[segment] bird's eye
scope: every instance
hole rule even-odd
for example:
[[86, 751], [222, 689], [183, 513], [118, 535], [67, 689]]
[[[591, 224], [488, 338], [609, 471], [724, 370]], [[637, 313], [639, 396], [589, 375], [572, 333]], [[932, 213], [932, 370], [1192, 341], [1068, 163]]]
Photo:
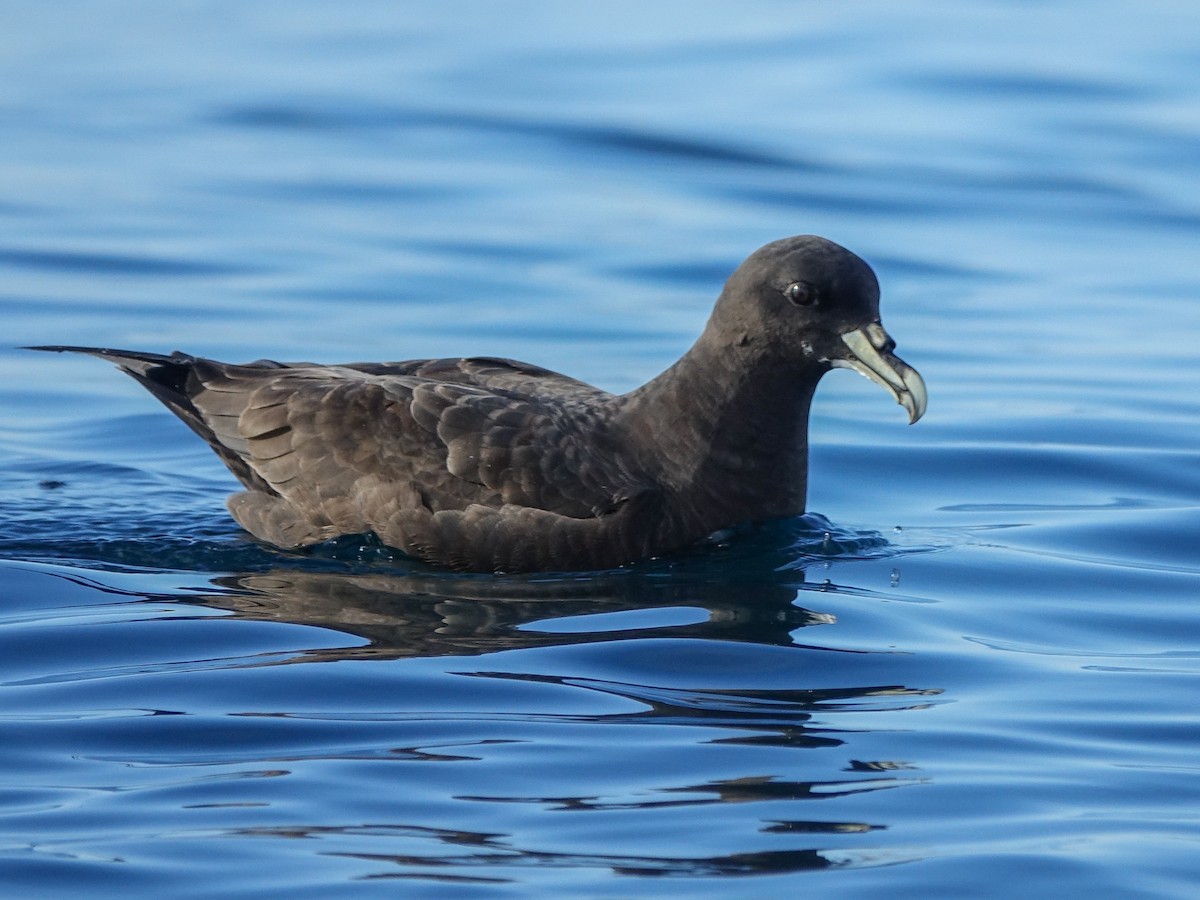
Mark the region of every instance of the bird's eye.
[[817, 303], [818, 295], [816, 289], [811, 285], [805, 282], [794, 282], [783, 288], [782, 293], [789, 302], [796, 306], [809, 306]]

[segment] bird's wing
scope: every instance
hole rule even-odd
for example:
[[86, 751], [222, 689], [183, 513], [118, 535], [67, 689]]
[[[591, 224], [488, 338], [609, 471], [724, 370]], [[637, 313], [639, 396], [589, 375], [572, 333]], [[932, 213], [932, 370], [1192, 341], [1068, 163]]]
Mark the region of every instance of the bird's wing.
[[262, 361], [236, 366], [178, 353], [170, 355], [81, 347], [46, 347], [38, 349], [87, 353], [111, 361], [133, 376], [213, 447], [248, 490], [231, 498], [231, 512], [252, 532], [282, 546], [302, 545], [332, 536], [374, 530], [387, 541], [426, 561], [477, 571], [606, 568], [649, 554], [661, 536], [647, 523], [661, 519], [661, 493], [636, 473], [608, 419], [608, 393], [541, 368], [499, 359], [421, 360], [400, 363], [323, 366]]
[[305, 511], [322, 512], [337, 521], [337, 506], [352, 498], [360, 481], [380, 490], [390, 483], [416, 490], [429, 510], [462, 509], [471, 504], [525, 506], [579, 518], [602, 514], [640, 488], [611, 447], [612, 439], [598, 401], [609, 395], [561, 375], [502, 360], [421, 361], [387, 366], [237, 366], [195, 359], [188, 387], [190, 402], [221, 445], [234, 452], [270, 489]]

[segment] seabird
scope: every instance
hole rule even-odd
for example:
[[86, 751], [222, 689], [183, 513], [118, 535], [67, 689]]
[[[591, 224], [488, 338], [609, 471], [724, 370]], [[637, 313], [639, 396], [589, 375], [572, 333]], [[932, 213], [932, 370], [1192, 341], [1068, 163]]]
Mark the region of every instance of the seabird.
[[801, 515], [806, 503], [809, 411], [818, 380], [833, 367], [852, 368], [879, 384], [917, 421], [925, 411], [927, 395], [921, 375], [894, 354], [894, 344], [879, 320], [879, 284], [870, 266], [851, 251], [818, 236], [798, 236], [772, 242], [753, 253], [730, 276], [699, 339], [678, 361], [647, 384], [618, 396], [556, 372], [510, 359], [484, 357], [327, 365], [268, 361], [232, 365], [179, 352], [169, 355], [88, 347], [48, 346], [31, 349], [85, 353], [108, 360], [136, 379], [210, 445], [243, 486], [226, 504], [234, 519], [253, 536], [282, 548], [300, 548], [344, 535], [373, 532], [386, 544], [425, 562], [467, 572], [596, 571], [670, 553], [732, 526]]

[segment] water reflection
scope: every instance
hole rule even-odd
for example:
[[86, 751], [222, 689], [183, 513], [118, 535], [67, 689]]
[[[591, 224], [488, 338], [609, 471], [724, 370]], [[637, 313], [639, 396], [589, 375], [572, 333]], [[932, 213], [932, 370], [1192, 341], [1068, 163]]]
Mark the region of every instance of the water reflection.
[[[362, 838], [389, 839], [402, 843], [416, 840], [425, 848], [432, 841], [446, 848], [440, 852], [375, 853], [328, 851], [328, 855], [386, 864], [393, 868], [370, 874], [368, 878], [418, 879], [461, 884], [501, 884], [526, 880], [529, 868], [574, 870], [603, 869], [617, 875], [640, 876], [708, 877], [780, 874], [845, 865], [894, 863], [896, 859], [855, 860], [853, 853], [827, 854], [817, 849], [786, 849], [707, 856], [663, 856], [552, 852], [513, 845], [506, 835], [415, 826], [323, 827], [319, 828], [249, 829], [238, 832], [236, 836], [317, 839], [339, 843]], [[875, 830], [876, 826], [859, 823], [816, 823], [809, 833], [849, 833]]]
[[[594, 797], [557, 796], [550, 797], [464, 796], [465, 800], [508, 803], [533, 803], [550, 810], [590, 811], [645, 810], [784, 800], [789, 801], [841, 797], [921, 783], [923, 779], [898, 777], [804, 782], [764, 776], [749, 776], [738, 778], [657, 789], [663, 794], [687, 794], [682, 798], [660, 798], [637, 801], [609, 801]], [[860, 832], [886, 827], [881, 825], [869, 826], [859, 823], [781, 820], [763, 828], [766, 832], [817, 831], [833, 833]]]
[[[592, 717], [613, 724], [682, 725], [736, 730], [737, 736], [710, 739], [709, 743], [789, 747], [831, 747], [843, 744], [843, 738], [821, 735], [807, 725], [815, 715], [846, 709], [877, 712], [926, 708], [940, 691], [892, 686], [791, 690], [769, 689], [709, 689], [679, 688], [612, 682], [598, 679], [525, 674], [477, 672], [475, 676], [570, 686], [628, 699], [643, 707], [638, 712]], [[880, 770], [904, 767], [894, 763], [858, 764]]]
[[[896, 655], [821, 646], [836, 616], [819, 608], [835, 594], [871, 592], [806, 579], [805, 566], [832, 556], [896, 554], [876, 537], [823, 531], [804, 539], [734, 541], [681, 559], [594, 575], [501, 577], [449, 574], [386, 560], [258, 555], [241, 559], [247, 571], [206, 576], [206, 586], [152, 594], [145, 571], [62, 569], [56, 576], [114, 598], [111, 626], [152, 647], [189, 604], [210, 628], [116, 674], [137, 674], [137, 703], [175, 711], [173, 715], [132, 715], [76, 724], [72, 750], [113, 780], [112, 768], [139, 773], [131, 792], [177, 790], [184, 807], [210, 817], [196, 832], [217, 841], [310, 840], [318, 857], [355, 860], [362, 878], [454, 883], [525, 883], [540, 878], [611, 876], [721, 878], [903, 863], [884, 838], [897, 823], [893, 790], [928, 785], [929, 774], [902, 760], [901, 744], [879, 735], [941, 700], [939, 689], [887, 682]], [[321, 635], [286, 629], [249, 649], [235, 636], [239, 620], [319, 627]], [[646, 842], [636, 835], [675, 832], [694, 816], [721, 839]], [[615, 838], [579, 843], [557, 835], [616, 834]], [[228, 707], [229, 683], [238, 684], [236, 709]], [[354, 662], [347, 668], [304, 664]], [[110, 681], [115, 669], [92, 667]], [[426, 686], [416, 699], [406, 685]]]
[[[832, 616], [795, 605], [796, 587], [786, 584], [744, 584], [685, 582], [617, 576], [588, 579], [492, 580], [406, 574], [351, 575], [281, 570], [271, 572], [233, 575], [213, 579], [222, 592], [201, 599], [205, 604], [233, 611], [243, 618], [281, 621], [332, 629], [368, 640], [368, 645], [312, 650], [303, 660], [421, 657], [454, 655], [471, 656], [506, 650], [657, 637], [697, 638], [791, 646], [792, 632], [804, 626], [833, 622]], [[668, 624], [653, 624], [656, 610]], [[624, 621], [621, 613], [640, 615]]]
[[[329, 571], [329, 557], [304, 557], [293, 566], [218, 576], [211, 581], [218, 591], [198, 601], [250, 619], [280, 621], [331, 629], [367, 640], [367, 645], [315, 650], [306, 653], [300, 661], [480, 655], [506, 650], [664, 637], [718, 640], [774, 646], [803, 646], [794, 639], [798, 628], [835, 623], [834, 615], [797, 605], [800, 595], [821, 596], [806, 583], [804, 568], [815, 558], [895, 555], [899, 552], [877, 533], [839, 529], [817, 515], [759, 528], [692, 554], [627, 569], [580, 575], [485, 576], [450, 573], [419, 566], [353, 568], [353, 563], [371, 562], [379, 547], [354, 547], [360, 558]], [[827, 583], [820, 590], [838, 590]]]

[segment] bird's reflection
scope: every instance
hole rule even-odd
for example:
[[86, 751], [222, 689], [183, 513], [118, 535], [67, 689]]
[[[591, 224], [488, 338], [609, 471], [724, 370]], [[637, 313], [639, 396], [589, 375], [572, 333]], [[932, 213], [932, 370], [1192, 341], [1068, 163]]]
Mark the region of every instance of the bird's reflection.
[[[530, 868], [600, 869], [642, 877], [737, 877], [896, 861], [875, 846], [856, 848], [858, 842], [891, 826], [864, 798], [929, 783], [919, 766], [897, 760], [877, 742], [853, 750], [858, 735], [937, 702], [938, 690], [872, 681], [891, 666], [855, 665], [859, 656], [841, 656], [851, 679], [797, 685], [795, 668], [762, 685], [720, 668], [698, 685], [671, 665], [587, 668], [572, 654], [538, 654], [537, 672], [503, 651], [611, 643], [610, 662], [623, 656], [616, 643], [671, 639], [740, 645], [739, 658], [754, 658], [754, 650], [824, 648], [817, 625], [832, 625], [836, 618], [821, 608], [831, 592], [866, 593], [858, 589], [808, 582], [792, 536], [776, 541], [721, 545], [693, 556], [604, 573], [508, 577], [463, 575], [369, 560], [270, 557], [246, 558], [246, 570], [210, 577], [199, 592], [152, 597], [231, 611], [238, 618], [323, 628], [320, 648], [240, 657], [229, 663], [250, 672], [264, 665], [451, 657], [446, 678], [513, 682], [515, 699], [533, 684], [590, 693], [598, 702], [524, 706], [499, 689], [495, 706], [457, 707], [453, 698], [472, 694], [460, 684], [441, 707], [377, 698], [283, 708], [238, 709], [236, 726], [271, 719], [283, 742], [254, 764], [284, 774], [301, 773], [309, 761], [395, 763], [397, 778], [438, 779], [410, 768], [466, 766], [502, 775], [508, 753], [516, 745], [557, 745], [597, 747], [598, 770], [525, 779], [449, 778], [445, 802], [460, 810], [463, 822], [526, 822], [544, 812], [594, 818], [601, 828], [613, 817], [724, 816], [750, 830], [730, 832], [723, 851], [670, 854], [619, 846], [582, 853], [561, 852], [514, 827], [498, 830], [445, 829], [409, 811], [367, 827], [311, 823], [247, 828], [240, 823], [224, 833], [260, 837], [301, 837], [326, 843], [330, 854], [355, 858], [373, 867], [370, 877], [452, 881], [505, 880]], [[644, 735], [649, 746], [661, 748], [661, 768], [615, 783], [604, 773], [612, 759], [655, 759], [652, 753], [625, 754]], [[311, 746], [306, 728], [290, 729], [296, 721], [352, 726], [354, 738]], [[679, 764], [677, 748], [722, 761], [718, 767]], [[220, 751], [226, 764], [244, 762], [245, 745], [235, 742]], [[299, 671], [301, 684], [319, 684], [324, 666]], [[370, 666], [372, 673], [402, 679], [405, 668]], [[794, 846], [764, 849], [760, 834]]]
[[796, 605], [797, 588], [787, 584], [731, 584], [620, 575], [578, 579], [486, 579], [414, 574], [353, 574], [279, 570], [214, 578], [220, 592], [203, 598], [205, 604], [227, 609], [244, 618], [282, 621], [331, 629], [366, 639], [368, 645], [314, 650], [306, 659], [395, 658], [418, 656], [479, 655], [503, 650], [655, 637], [683, 637], [790, 646], [792, 632], [807, 625], [832, 622], [831, 616]]
[[[760, 529], [753, 540], [739, 539], [675, 559], [614, 571], [581, 575], [499, 576], [462, 575], [414, 567], [377, 569], [323, 569], [304, 564], [216, 577], [212, 583], [218, 590], [200, 601], [250, 619], [282, 621], [331, 629], [366, 640], [367, 644], [310, 651], [303, 660], [478, 655], [506, 650], [661, 637], [707, 639], [793, 647], [797, 629], [834, 622], [832, 614], [804, 607], [798, 598], [822, 596], [805, 584], [804, 566], [797, 562], [797, 533], [828, 546], [830, 524], [816, 516], [787, 528]], [[839, 536], [842, 546], [854, 539], [874, 545], [882, 540], [871, 534]]]
[[[336, 841], [366, 837], [415, 844], [421, 847], [404, 853], [336, 851], [329, 853], [386, 867], [368, 877], [380, 879], [400, 878], [460, 885], [507, 885], [520, 879], [520, 873], [531, 869], [604, 870], [626, 876], [708, 878], [790, 873], [839, 865], [814, 849], [775, 850], [689, 857], [546, 851], [514, 844], [507, 835], [406, 825], [396, 826], [249, 828], [232, 832], [237, 836]], [[873, 830], [873, 826], [838, 822], [831, 828], [812, 828], [811, 832], [842, 833]]]

